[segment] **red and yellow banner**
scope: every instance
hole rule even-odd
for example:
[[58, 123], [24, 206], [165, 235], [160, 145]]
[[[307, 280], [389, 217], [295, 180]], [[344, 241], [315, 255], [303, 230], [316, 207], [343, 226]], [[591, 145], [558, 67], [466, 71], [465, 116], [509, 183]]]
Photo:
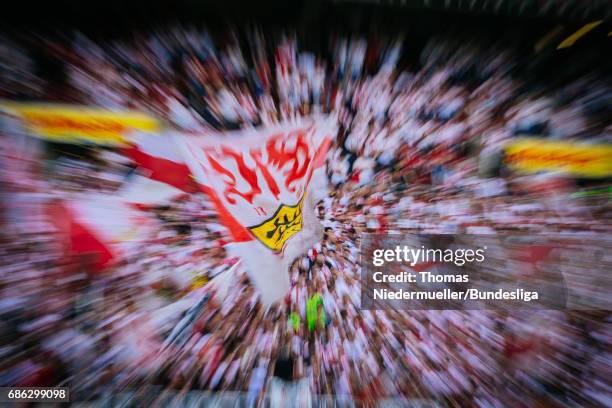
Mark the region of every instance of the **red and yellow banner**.
[[543, 171], [554, 171], [580, 177], [607, 177], [612, 175], [612, 145], [602, 144], [585, 144], [524, 138], [516, 140], [505, 147], [506, 157], [506, 162], [515, 170], [528, 173]]
[[95, 108], [65, 105], [17, 103], [6, 102], [0, 104], [0, 109], [21, 119], [24, 127], [25, 131], [35, 136], [62, 143], [89, 143], [107, 145], [120, 145], [125, 144], [129, 134], [135, 131], [156, 132], [160, 129], [160, 123], [157, 119], [142, 113], [130, 111], [111, 111]]

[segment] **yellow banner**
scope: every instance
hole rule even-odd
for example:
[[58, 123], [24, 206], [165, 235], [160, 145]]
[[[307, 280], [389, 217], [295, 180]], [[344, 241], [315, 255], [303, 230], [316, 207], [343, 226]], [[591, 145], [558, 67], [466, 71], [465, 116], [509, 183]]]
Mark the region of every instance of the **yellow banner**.
[[523, 172], [556, 171], [582, 177], [606, 177], [612, 175], [612, 145], [600, 144], [583, 144], [568, 142], [561, 142], [536, 139], [519, 139], [506, 146], [505, 150], [507, 163], [513, 168]]
[[157, 132], [161, 126], [157, 119], [139, 112], [123, 111], [111, 111], [94, 108], [64, 105], [19, 103], [3, 102], [0, 106], [5, 111], [22, 119], [25, 130], [36, 136], [62, 143], [90, 143], [108, 145], [120, 145], [126, 143], [126, 137], [134, 130], [150, 132]]

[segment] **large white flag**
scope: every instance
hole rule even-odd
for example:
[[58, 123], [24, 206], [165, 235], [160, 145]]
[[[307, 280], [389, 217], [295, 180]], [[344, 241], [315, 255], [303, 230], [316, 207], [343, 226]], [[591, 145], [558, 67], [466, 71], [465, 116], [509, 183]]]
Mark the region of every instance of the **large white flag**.
[[179, 139], [188, 165], [215, 205], [220, 219], [227, 228], [234, 241], [226, 247], [230, 255], [239, 256], [251, 280], [261, 293], [263, 302], [269, 305], [283, 298], [290, 288], [288, 268], [295, 257], [305, 252], [321, 237], [322, 229], [314, 213], [313, 209], [320, 194], [320, 188], [315, 192], [309, 190], [313, 177], [320, 177], [326, 154], [336, 130], [335, 119], [326, 117], [304, 119], [300, 122], [283, 124], [262, 129], [253, 129], [199, 137], [180, 135]]

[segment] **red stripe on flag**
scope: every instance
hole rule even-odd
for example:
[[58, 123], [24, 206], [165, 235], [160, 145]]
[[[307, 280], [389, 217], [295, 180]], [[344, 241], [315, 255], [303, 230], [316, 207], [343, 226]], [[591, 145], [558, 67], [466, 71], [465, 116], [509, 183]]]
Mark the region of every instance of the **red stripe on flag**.
[[331, 138], [326, 137], [315, 153], [313, 160], [313, 166], [315, 169], [320, 167], [324, 165], [325, 163], [326, 156], [330, 146], [331, 146]]
[[245, 242], [253, 240], [254, 238], [246, 228], [237, 221], [225, 207], [222, 202], [213, 189], [207, 186], [200, 185], [202, 191], [209, 197], [216, 209], [220, 221], [228, 230], [234, 242]]
[[150, 155], [144, 152], [135, 146], [131, 146], [123, 150], [125, 154], [141, 167], [151, 172], [147, 175], [150, 179], [164, 183], [186, 192], [191, 192], [193, 188], [193, 183], [191, 179], [191, 172], [186, 164], [182, 163], [178, 163], [167, 159]]

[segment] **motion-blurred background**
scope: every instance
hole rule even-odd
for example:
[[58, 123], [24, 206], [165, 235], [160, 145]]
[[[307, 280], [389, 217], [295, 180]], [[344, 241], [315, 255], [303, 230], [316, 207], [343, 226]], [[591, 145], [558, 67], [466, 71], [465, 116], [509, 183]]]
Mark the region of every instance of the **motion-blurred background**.
[[[551, 0], [239, 1], [99, 2], [92, 4], [67, 0], [40, 5], [26, 0], [3, 12], [0, 45], [0, 386], [69, 386], [73, 403], [101, 406], [379, 406], [465, 406], [496, 407], [611, 406], [611, 328], [609, 311], [612, 168], [610, 5], [607, 1]], [[561, 271], [579, 300], [558, 310], [360, 310], [360, 246], [363, 232], [519, 236], [510, 253], [497, 253], [495, 273], [529, 278], [547, 270]], [[316, 198], [304, 203], [303, 231], [321, 229], [301, 251], [277, 254], [262, 246], [248, 262], [227, 249], [234, 243], [252, 239], [253, 228], [239, 211], [222, 212], [236, 197], [214, 189], [247, 181], [252, 190], [231, 190], [251, 204], [255, 215], [268, 218], [293, 190], [275, 192], [273, 178], [316, 173], [316, 151], [322, 152], [320, 174], [298, 190]], [[257, 161], [258, 137], [267, 142], [269, 129], [299, 135], [304, 124], [328, 133], [330, 143], [292, 141], [275, 162], [267, 145], [268, 174]], [[188, 155], [195, 145], [236, 158], [232, 149], [252, 149], [245, 166], [233, 171], [223, 163]], [[564, 237], [555, 244], [532, 244], [528, 237]], [[255, 205], [265, 180], [270, 208]], [[198, 167], [206, 160], [216, 177]]]

